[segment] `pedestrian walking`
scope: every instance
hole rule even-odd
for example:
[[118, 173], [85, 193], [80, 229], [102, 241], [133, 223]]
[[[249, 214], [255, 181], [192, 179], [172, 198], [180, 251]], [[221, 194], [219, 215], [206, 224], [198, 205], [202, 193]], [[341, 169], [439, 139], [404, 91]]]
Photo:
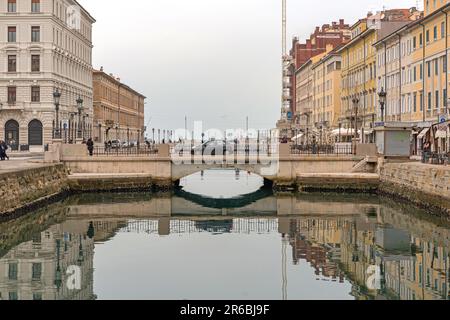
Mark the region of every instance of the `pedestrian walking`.
[[91, 139], [93, 138], [89, 138], [87, 142], [86, 141], [87, 148], [89, 152], [89, 156], [93, 156], [94, 144], [93, 140]]

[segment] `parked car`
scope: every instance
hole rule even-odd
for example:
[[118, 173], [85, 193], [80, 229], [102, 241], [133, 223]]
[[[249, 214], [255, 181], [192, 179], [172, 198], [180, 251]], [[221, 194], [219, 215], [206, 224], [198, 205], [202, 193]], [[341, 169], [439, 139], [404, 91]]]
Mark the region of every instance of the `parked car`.
[[111, 143], [111, 148], [116, 149], [117, 149], [121, 148], [122, 144], [121, 146], [121, 141], [119, 140], [112, 140]]
[[234, 148], [234, 145], [223, 140], [211, 140], [199, 145], [192, 147], [191, 152], [192, 155], [224, 155], [228, 153], [226, 152], [233, 152]]

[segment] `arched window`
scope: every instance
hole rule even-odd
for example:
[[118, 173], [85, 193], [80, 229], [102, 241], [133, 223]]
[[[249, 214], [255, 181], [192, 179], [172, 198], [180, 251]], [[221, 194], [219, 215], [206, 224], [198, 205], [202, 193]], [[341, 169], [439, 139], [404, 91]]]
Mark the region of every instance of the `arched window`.
[[43, 144], [43, 127], [42, 123], [38, 120], [34, 119], [28, 125], [28, 144], [31, 146], [42, 146]]

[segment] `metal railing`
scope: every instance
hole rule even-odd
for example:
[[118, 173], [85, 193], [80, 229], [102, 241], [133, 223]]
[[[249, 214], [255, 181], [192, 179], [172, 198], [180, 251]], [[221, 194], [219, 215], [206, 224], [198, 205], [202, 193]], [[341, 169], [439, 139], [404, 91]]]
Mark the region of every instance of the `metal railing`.
[[422, 163], [430, 164], [443, 165], [450, 165], [450, 152], [448, 153], [427, 152], [426, 152], [422, 152]]
[[93, 152], [93, 156], [149, 156], [158, 155], [158, 149], [152, 146], [150, 147], [115, 147], [99, 147], [95, 146]]
[[291, 145], [291, 154], [298, 155], [353, 155], [354, 151], [352, 145]]

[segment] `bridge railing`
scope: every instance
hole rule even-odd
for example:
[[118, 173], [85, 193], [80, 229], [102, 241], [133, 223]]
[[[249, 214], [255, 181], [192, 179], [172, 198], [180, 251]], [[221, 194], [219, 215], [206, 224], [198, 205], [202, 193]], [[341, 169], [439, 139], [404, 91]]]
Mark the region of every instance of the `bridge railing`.
[[105, 147], [94, 147], [93, 156], [119, 156], [117, 157], [126, 156], [143, 156], [141, 157], [150, 156], [156, 156], [158, 153], [158, 149], [152, 146], [150, 147], [144, 146], [146, 147], [136, 147], [138, 146], [130, 147], [121, 147], [117, 148], [109, 147]]
[[353, 155], [354, 151], [352, 145], [291, 145], [291, 154], [296, 155], [349, 155]]

